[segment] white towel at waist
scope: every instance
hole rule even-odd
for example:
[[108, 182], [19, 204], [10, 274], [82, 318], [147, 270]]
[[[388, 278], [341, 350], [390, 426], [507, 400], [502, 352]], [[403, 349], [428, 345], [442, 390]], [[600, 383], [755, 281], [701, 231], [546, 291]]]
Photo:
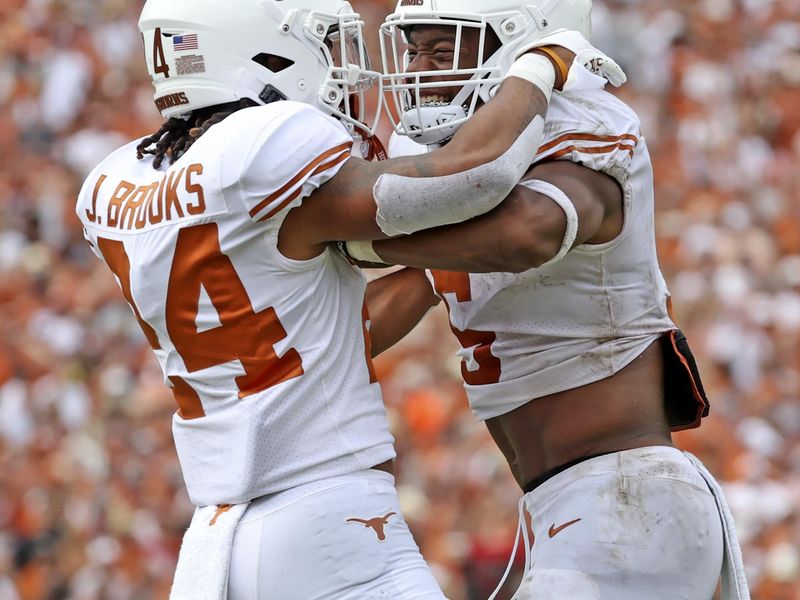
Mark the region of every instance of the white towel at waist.
[[234, 535], [238, 523], [249, 503], [233, 505], [208, 506], [196, 508], [191, 523], [184, 536], [180, 551], [173, 584], [169, 600], [226, 600], [229, 567]]

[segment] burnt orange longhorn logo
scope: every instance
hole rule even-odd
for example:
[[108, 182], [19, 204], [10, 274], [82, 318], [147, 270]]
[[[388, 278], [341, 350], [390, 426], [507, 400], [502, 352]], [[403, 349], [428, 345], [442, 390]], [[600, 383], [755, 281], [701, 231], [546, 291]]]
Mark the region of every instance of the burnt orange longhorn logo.
[[396, 512], [391, 512], [384, 516], [366, 520], [358, 518], [348, 518], [345, 522], [353, 522], [361, 524], [366, 528], [372, 528], [375, 532], [379, 541], [386, 541], [385, 527], [388, 523], [390, 517], [396, 515]]

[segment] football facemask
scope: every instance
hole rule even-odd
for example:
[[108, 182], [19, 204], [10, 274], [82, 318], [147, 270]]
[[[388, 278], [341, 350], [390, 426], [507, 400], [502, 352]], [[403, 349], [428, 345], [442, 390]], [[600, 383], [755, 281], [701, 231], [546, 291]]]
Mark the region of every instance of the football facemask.
[[[524, 4], [507, 0], [400, 0], [395, 12], [388, 16], [381, 28], [381, 53], [383, 65], [383, 87], [389, 94], [390, 100], [387, 111], [397, 133], [409, 137], [422, 144], [444, 143], [473, 115], [480, 102], [486, 102], [493, 96], [507, 71], [517, 57], [517, 50], [558, 29], [579, 30], [588, 40], [591, 32], [591, 0], [532, 0]], [[409, 36], [416, 26], [446, 28], [452, 32], [455, 45], [455, 56], [451, 68], [434, 71], [409, 72]], [[477, 40], [466, 59], [459, 52], [466, 37]], [[447, 90], [448, 94], [444, 99], [433, 96], [430, 90]], [[491, 45], [500, 47], [488, 57], [485, 50]]]

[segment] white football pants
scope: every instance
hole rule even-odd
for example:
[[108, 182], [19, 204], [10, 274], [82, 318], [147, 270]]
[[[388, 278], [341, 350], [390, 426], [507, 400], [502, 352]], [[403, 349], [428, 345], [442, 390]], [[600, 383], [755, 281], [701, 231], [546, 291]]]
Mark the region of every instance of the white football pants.
[[[658, 446], [633, 449], [590, 459], [554, 476], [524, 497], [534, 536], [525, 577], [514, 600], [711, 600], [723, 570], [723, 555], [740, 558], [734, 532], [723, 524], [724, 513], [712, 491], [695, 459], [674, 448]], [[747, 593], [743, 575], [737, 572], [743, 593], [729, 598], [745, 598]], [[732, 560], [725, 559], [726, 570], [734, 568]]]
[[446, 600], [421, 555], [401, 514], [393, 478], [390, 474], [376, 470], [366, 470], [355, 474], [329, 479], [254, 500], [240, 520], [234, 537], [228, 583], [228, 600]]

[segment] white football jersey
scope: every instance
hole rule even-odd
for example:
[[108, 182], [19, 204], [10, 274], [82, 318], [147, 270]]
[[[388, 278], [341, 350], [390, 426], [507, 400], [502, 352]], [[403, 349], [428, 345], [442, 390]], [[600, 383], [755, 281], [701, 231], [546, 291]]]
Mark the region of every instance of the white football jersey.
[[[624, 227], [618, 238], [606, 244], [577, 246], [558, 262], [518, 274], [508, 273], [471, 274], [429, 270], [430, 282], [449, 307], [451, 326], [461, 345], [462, 373], [471, 407], [478, 418], [483, 420], [505, 414], [533, 399], [605, 379], [625, 367], [665, 331], [675, 328], [667, 312], [668, 291], [657, 261], [654, 228], [653, 171], [637, 115], [629, 107], [603, 89], [605, 80], [581, 68], [565, 92], [553, 94], [547, 113], [543, 139], [535, 161], [569, 160], [616, 178], [624, 192]], [[398, 138], [389, 143], [393, 153], [418, 154], [422, 146]]]
[[174, 165], [153, 169], [152, 157], [136, 160], [137, 140], [111, 154], [90, 174], [80, 193], [76, 210], [95, 253], [109, 265], [155, 353], [179, 407], [173, 419], [173, 435], [189, 495], [196, 505], [233, 504], [321, 479], [363, 470], [394, 457], [393, 442], [370, 357], [363, 274], [332, 248], [307, 261], [290, 260], [278, 251], [278, 233], [287, 213], [337, 172], [349, 157], [353, 140], [339, 122], [309, 105], [285, 101], [238, 111], [211, 128]]

